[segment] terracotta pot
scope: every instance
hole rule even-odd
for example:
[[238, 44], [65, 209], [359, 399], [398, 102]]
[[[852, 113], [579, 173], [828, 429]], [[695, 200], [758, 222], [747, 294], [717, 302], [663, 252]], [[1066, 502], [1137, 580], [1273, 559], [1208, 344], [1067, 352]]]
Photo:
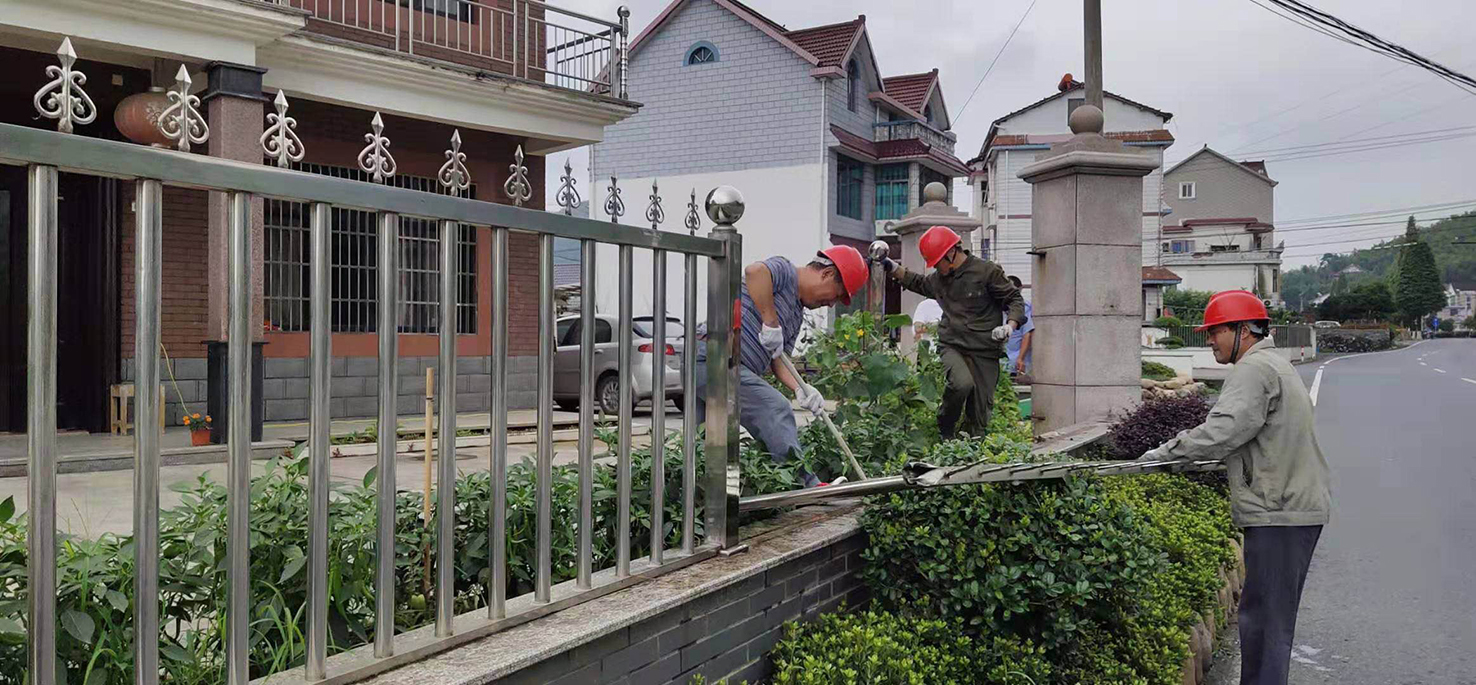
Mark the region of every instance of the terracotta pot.
[[134, 94], [121, 101], [115, 110], [114, 119], [117, 129], [132, 142], [159, 147], [168, 147], [171, 142], [159, 129], [158, 122], [160, 116], [169, 105], [167, 93], [163, 89], [155, 87], [148, 92]]
[[205, 446], [210, 444], [211, 432], [208, 428], [204, 430], [191, 430], [191, 444], [194, 446]]

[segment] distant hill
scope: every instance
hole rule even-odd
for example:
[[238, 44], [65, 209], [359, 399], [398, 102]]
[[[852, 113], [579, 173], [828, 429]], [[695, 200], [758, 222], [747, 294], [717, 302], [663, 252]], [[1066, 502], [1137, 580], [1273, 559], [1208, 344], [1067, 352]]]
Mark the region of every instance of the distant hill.
[[[1396, 249], [1372, 250], [1366, 249], [1344, 254], [1326, 253], [1316, 266], [1304, 266], [1287, 272], [1283, 275], [1282, 298], [1292, 308], [1304, 308], [1319, 295], [1341, 291], [1371, 280], [1385, 278], [1392, 267], [1398, 253]], [[1431, 246], [1443, 281], [1460, 289], [1476, 289], [1476, 245], [1453, 245], [1453, 241], [1476, 242], [1476, 211], [1444, 218], [1427, 227], [1417, 229], [1420, 237]], [[1395, 244], [1404, 241], [1403, 236], [1378, 243], [1376, 247]], [[1349, 270], [1348, 266], [1357, 266], [1357, 270]], [[1356, 272], [1344, 274], [1345, 270]]]

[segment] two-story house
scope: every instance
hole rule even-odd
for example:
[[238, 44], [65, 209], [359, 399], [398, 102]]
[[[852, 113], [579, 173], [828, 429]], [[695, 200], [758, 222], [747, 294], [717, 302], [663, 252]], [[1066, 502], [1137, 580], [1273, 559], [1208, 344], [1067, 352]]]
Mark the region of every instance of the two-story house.
[[[264, 164], [261, 139], [278, 93], [285, 93], [306, 156], [292, 166], [302, 171], [372, 181], [358, 161], [377, 112], [397, 168], [385, 184], [443, 193], [436, 179], [457, 130], [476, 199], [507, 203], [504, 187], [516, 148], [523, 147], [531, 186], [530, 208], [543, 206], [544, 154], [599, 142], [605, 128], [639, 109], [609, 78], [624, 38], [624, 17], [593, 18], [529, 0], [87, 0], [0, 1], [0, 56], [8, 74], [0, 83], [0, 122], [54, 129], [32, 106], [64, 60], [57, 47], [69, 35], [96, 119], [76, 125], [74, 135], [170, 146], [157, 132], [156, 119], [181, 69], [190, 76], [210, 137], [191, 152]], [[62, 173], [60, 210], [58, 410], [61, 428], [105, 429], [110, 385], [131, 380], [134, 348], [133, 182]], [[183, 404], [207, 412], [208, 370], [222, 362], [226, 322], [226, 200], [222, 195], [172, 186], [164, 191], [162, 338], [174, 380], [167, 388], [169, 420], [176, 423]], [[303, 204], [266, 199], [256, 203], [253, 254], [261, 338], [262, 411], [267, 421], [308, 417], [308, 213]], [[333, 416], [372, 416], [376, 411], [376, 223], [369, 213], [336, 208], [332, 215]], [[0, 432], [25, 429], [27, 171], [0, 165]], [[400, 411], [417, 411], [422, 405], [424, 370], [437, 362], [439, 227], [433, 222], [401, 217]], [[490, 229], [463, 225], [458, 368], [467, 394], [457, 400], [462, 411], [486, 410], [491, 329]], [[535, 398], [537, 240], [515, 232], [510, 239], [512, 277], [510, 403], [531, 407]]]
[[1268, 176], [1264, 162], [1238, 162], [1206, 146], [1169, 169], [1164, 175], [1167, 192], [1165, 202], [1171, 209], [1170, 224], [1163, 226], [1160, 245], [1161, 263], [1183, 278], [1180, 288], [1215, 291], [1241, 289], [1252, 291], [1272, 305], [1280, 306], [1282, 245], [1276, 242], [1273, 210], [1275, 181]]
[[[1032, 278], [1032, 187], [1017, 176], [1019, 171], [1037, 160], [1051, 145], [1071, 138], [1068, 115], [1085, 102], [1084, 85], [1067, 74], [1057, 85], [1058, 92], [994, 120], [977, 157], [969, 161], [974, 198], [973, 215], [985, 225], [976, 240], [976, 250], [1001, 265], [1007, 273], [1020, 277], [1028, 300]], [[1161, 192], [1163, 154], [1175, 139], [1165, 127], [1173, 115], [1110, 92], [1104, 92], [1104, 136], [1123, 142], [1130, 149], [1155, 157], [1160, 166], [1143, 179], [1142, 221], [1144, 266], [1157, 266], [1158, 233], [1162, 216]]]
[[[936, 71], [887, 78], [873, 53], [865, 17], [820, 27], [790, 29], [734, 0], [675, 0], [630, 44], [628, 80], [630, 97], [642, 103], [641, 112], [606, 129], [604, 141], [593, 147], [590, 169], [594, 214], [602, 217], [611, 177], [616, 177], [627, 211], [621, 223], [648, 227], [645, 212], [653, 180], [661, 187], [668, 219], [662, 230], [680, 230], [684, 206], [692, 189], [701, 195], [717, 185], [733, 185], [745, 195], [746, 212], [739, 224], [745, 261], [779, 255], [801, 264], [832, 244], [849, 244], [861, 249], [879, 237], [889, 237], [885, 225], [919, 206], [924, 185], [964, 176], [968, 169], [954, 155], [955, 140]], [[613, 247], [597, 255], [598, 309], [613, 312], [617, 306], [617, 262]], [[637, 312], [649, 307], [652, 270], [649, 255], [637, 254], [634, 283]], [[681, 301], [681, 265], [671, 263], [668, 300], [674, 311]]]

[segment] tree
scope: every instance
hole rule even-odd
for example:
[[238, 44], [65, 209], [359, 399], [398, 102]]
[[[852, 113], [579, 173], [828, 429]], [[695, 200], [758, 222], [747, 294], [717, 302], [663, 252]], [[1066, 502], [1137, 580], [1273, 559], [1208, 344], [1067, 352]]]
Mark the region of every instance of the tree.
[[1468, 330], [1476, 331], [1476, 314], [1473, 314], [1465, 319], [1463, 323], [1464, 327]]
[[1439, 330], [1442, 332], [1450, 333], [1454, 331], [1455, 323], [1453, 319], [1445, 318], [1440, 321]]
[[1213, 292], [1188, 289], [1171, 288], [1163, 293], [1163, 300], [1165, 308], [1170, 309], [1174, 315], [1190, 325], [1196, 325], [1202, 322], [1204, 310]]
[[1437, 311], [1446, 305], [1446, 297], [1433, 252], [1428, 244], [1422, 240], [1416, 239], [1401, 248], [1397, 263], [1398, 281], [1395, 285], [1395, 301], [1402, 316], [1411, 324], [1417, 323], [1426, 316]]
[[1361, 285], [1348, 292], [1331, 296], [1318, 307], [1318, 318], [1328, 320], [1385, 320], [1395, 313], [1397, 307], [1386, 283], [1376, 280]]

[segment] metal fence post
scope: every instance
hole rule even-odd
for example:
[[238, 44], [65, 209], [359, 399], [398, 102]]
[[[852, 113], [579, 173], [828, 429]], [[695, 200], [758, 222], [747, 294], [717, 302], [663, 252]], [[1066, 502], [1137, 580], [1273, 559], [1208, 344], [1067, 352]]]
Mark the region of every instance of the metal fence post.
[[552, 565], [553, 383], [553, 367], [556, 329], [553, 268], [554, 250], [554, 235], [542, 233], [539, 237], [538, 318], [539, 323], [537, 364], [538, 382], [536, 477], [535, 507], [537, 533], [535, 579], [535, 601], [541, 603], [551, 602]]
[[378, 237], [378, 299], [377, 303], [378, 371], [378, 430], [376, 472], [376, 552], [374, 585], [375, 611], [374, 657], [385, 658], [393, 655], [395, 590], [396, 486], [395, 458], [398, 434], [398, 313], [400, 220], [398, 214], [383, 211], [379, 216]]
[[[57, 192], [58, 172], [55, 167], [36, 165], [29, 167], [29, 251], [27, 427], [28, 453], [28, 629], [30, 682], [39, 685], [51, 685], [57, 682], [56, 655], [57, 544], [56, 539], [56, 352]], [[136, 393], [140, 406], [152, 399], [151, 395]]]
[[249, 575], [250, 553], [249, 525], [252, 452], [251, 439], [251, 366], [253, 334], [251, 263], [251, 193], [233, 192], [229, 196], [229, 303], [228, 357], [229, 417], [227, 488], [227, 531], [228, 615], [226, 627], [226, 663], [227, 685], [246, 685], [249, 681], [251, 592]]
[[721, 186], [708, 193], [705, 205], [709, 218], [716, 223], [710, 237], [726, 242], [725, 256], [710, 259], [707, 345], [706, 450], [706, 481], [705, 525], [707, 538], [725, 552], [732, 553], [742, 550], [739, 533], [739, 500], [741, 493], [741, 477], [739, 459], [739, 414], [738, 395], [740, 360], [739, 349], [741, 334], [742, 240], [733, 225], [745, 212], [742, 194], [730, 186]]
[[[135, 461], [134, 481], [135, 613], [135, 683], [142, 685], [157, 683], [159, 672], [159, 494], [162, 408], [158, 402], [138, 401], [134, 425]], [[135, 385], [137, 398], [153, 398], [159, 385], [159, 343], [161, 331], [162, 182], [142, 179], [136, 186], [136, 268]]]
[[456, 361], [458, 261], [459, 253], [459, 225], [456, 221], [441, 221], [440, 262], [439, 389], [439, 441], [437, 445], [436, 521], [437, 537], [436, 568], [436, 597], [437, 613], [435, 633], [439, 638], [453, 634], [454, 594], [454, 546], [456, 469]]
[[326, 679], [329, 600], [328, 592], [329, 502], [331, 469], [329, 461], [331, 449], [331, 299], [331, 246], [332, 208], [324, 203], [315, 203], [311, 205], [310, 230], [310, 377], [311, 391], [309, 433], [309, 500], [308, 593], [305, 674], [308, 680]]
[[507, 442], [507, 369], [506, 358], [508, 346], [508, 229], [504, 227], [492, 227], [492, 274], [493, 286], [492, 321], [490, 422], [491, 438], [490, 476], [492, 485], [491, 511], [489, 518], [489, 531], [491, 571], [490, 576], [489, 619], [506, 618], [506, 506]]

